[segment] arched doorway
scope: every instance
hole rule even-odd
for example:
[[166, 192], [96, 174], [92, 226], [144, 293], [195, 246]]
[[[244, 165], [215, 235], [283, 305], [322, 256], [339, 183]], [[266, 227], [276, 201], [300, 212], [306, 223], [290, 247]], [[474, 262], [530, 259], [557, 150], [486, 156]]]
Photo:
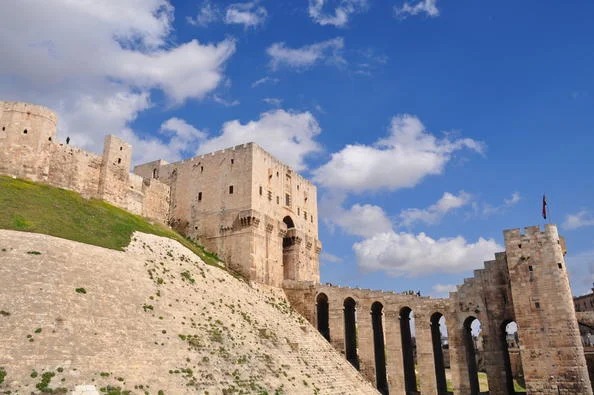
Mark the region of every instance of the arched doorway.
[[330, 341], [329, 320], [329, 308], [328, 297], [324, 293], [320, 293], [316, 298], [317, 324], [318, 330], [326, 340]]
[[442, 339], [447, 338], [447, 331], [445, 323], [445, 317], [440, 312], [436, 312], [431, 317], [431, 328], [433, 351], [437, 390], [439, 395], [443, 395], [448, 394], [447, 387], [444, 353], [443, 351], [444, 347], [444, 343]]
[[376, 377], [376, 386], [379, 392], [384, 395], [390, 394], [389, 393], [386, 371], [385, 344], [383, 326], [383, 305], [379, 302], [373, 302], [371, 310], [373, 334]]
[[283, 218], [283, 222], [287, 225], [287, 229], [291, 229], [295, 228], [294, 222], [290, 216], [286, 216]]
[[[479, 380], [479, 374], [478, 357], [477, 353], [482, 352], [482, 342], [480, 334], [481, 330], [481, 326], [480, 322], [476, 317], [470, 316], [464, 321], [463, 330], [464, 347], [465, 348], [468, 372], [471, 395], [477, 395], [481, 393], [481, 386]], [[480, 375], [484, 376], [482, 380], [486, 382], [489, 379], [483, 371]]]
[[357, 352], [357, 340], [356, 317], [356, 303], [353, 298], [347, 297], [344, 302], [344, 318], [345, 340], [345, 349], [346, 359], [359, 371], [359, 362]]
[[501, 326], [501, 341], [504, 347], [504, 356], [503, 354], [506, 380], [506, 388], [509, 394], [525, 394], [525, 384], [523, 376], [523, 371], [519, 351], [519, 340], [517, 322], [510, 320], [505, 320]]
[[415, 354], [411, 327], [411, 318], [413, 317], [412, 310], [408, 307], [403, 307], [400, 311], [399, 319], [400, 323], [401, 336], [403, 359], [403, 363], [405, 382], [405, 388], [406, 394], [417, 394], [417, 383], [416, 379], [414, 355]]

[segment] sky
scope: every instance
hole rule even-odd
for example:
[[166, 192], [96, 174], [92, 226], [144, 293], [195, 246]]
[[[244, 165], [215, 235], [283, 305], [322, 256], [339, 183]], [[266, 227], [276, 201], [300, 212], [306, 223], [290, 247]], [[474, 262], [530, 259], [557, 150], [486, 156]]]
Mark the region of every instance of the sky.
[[[253, 140], [318, 185], [320, 237], [324, 246], [321, 258], [321, 280], [337, 285], [397, 291], [412, 290], [442, 298], [503, 248], [502, 230], [553, 222], [568, 242], [567, 264], [575, 296], [589, 291], [594, 280], [594, 158], [594, 52], [592, 48], [594, 3], [589, 1], [561, 2], [490, 0], [283, 0], [269, 1], [79, 0], [23, 0], [0, 3], [0, 100], [26, 101], [54, 108], [59, 117], [59, 139], [71, 138], [71, 144], [100, 153], [104, 134], [116, 134], [134, 145], [134, 163], [160, 159], [174, 161]], [[548, 196], [549, 220], [541, 218], [542, 194]]]

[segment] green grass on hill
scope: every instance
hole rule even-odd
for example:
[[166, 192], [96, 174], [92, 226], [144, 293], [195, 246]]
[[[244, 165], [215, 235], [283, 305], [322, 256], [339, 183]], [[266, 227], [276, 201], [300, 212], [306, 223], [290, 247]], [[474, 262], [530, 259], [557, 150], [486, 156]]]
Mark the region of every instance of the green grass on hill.
[[117, 250], [121, 250], [129, 244], [133, 232], [137, 231], [167, 237], [178, 241], [198, 255], [208, 264], [219, 266], [220, 260], [213, 254], [163, 225], [150, 222], [146, 219], [96, 199], [86, 199], [74, 192], [46, 185], [0, 175], [0, 228], [46, 234], [66, 239]]

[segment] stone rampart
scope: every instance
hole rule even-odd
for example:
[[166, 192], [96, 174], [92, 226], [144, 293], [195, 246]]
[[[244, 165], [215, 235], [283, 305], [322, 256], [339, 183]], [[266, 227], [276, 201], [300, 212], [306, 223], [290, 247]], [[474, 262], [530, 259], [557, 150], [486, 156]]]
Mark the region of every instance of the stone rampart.
[[115, 136], [106, 136], [103, 156], [97, 155], [76, 147], [56, 142], [56, 131], [57, 117], [52, 111], [44, 107], [18, 102], [0, 102], [0, 174], [24, 178], [77, 192], [85, 197], [102, 199], [136, 214], [166, 222], [169, 211], [169, 187], [156, 180], [145, 180], [129, 172], [131, 161], [131, 146]]

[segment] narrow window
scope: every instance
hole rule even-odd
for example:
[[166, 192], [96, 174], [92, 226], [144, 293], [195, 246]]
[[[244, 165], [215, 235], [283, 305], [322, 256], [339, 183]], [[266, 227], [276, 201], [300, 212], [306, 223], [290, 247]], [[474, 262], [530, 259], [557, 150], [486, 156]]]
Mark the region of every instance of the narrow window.
[[199, 192], [198, 195], [198, 201], [201, 201], [202, 199], [202, 192]]
[[3, 131], [5, 131], [5, 127], [3, 125], [2, 130]]
[[280, 204], [280, 197], [278, 196], [276, 196], [276, 200], [277, 204]]
[[123, 149], [123, 147], [120, 147], [120, 151], [124, 150]]
[[307, 213], [308, 212], [304, 211], [304, 219], [307, 220]]
[[157, 169], [155, 169], [157, 168], [153, 169], [153, 178], [155, 178], [156, 180], [157, 176]]
[[285, 205], [289, 207], [291, 206], [291, 198], [289, 194], [286, 194], [285, 197]]
[[231, 164], [234, 164], [234, 159], [231, 159]]
[[48, 139], [48, 141], [52, 142], [50, 141], [52, 141], [52, 137], [50, 136]]
[[279, 177], [279, 173], [277, 170], [276, 175], [278, 177]]
[[299, 217], [300, 215], [300, 208], [297, 209], [298, 215]]
[[300, 185], [297, 185], [297, 191], [299, 191], [300, 187]]
[[24, 129], [23, 134], [27, 134], [28, 132], [28, 130], [26, 129]]
[[234, 190], [234, 188], [232, 184], [230, 187], [229, 185], [229, 194], [233, 194]]
[[528, 268], [531, 273], [533, 270], [533, 266], [529, 266]]
[[118, 158], [118, 159], [117, 163], [120, 164], [121, 164], [121, 158]]
[[540, 309], [540, 303], [539, 302], [535, 302], [535, 307], [536, 309]]
[[312, 216], [314, 215], [310, 216], [311, 222], [312, 224], [314, 221], [314, 217]]
[[262, 186], [259, 186], [259, 194], [261, 197], [263, 193], [263, 189]]
[[562, 263], [558, 263], [558, 268], [561, 269], [562, 269]]
[[518, 244], [518, 248], [522, 249], [520, 248], [522, 248], [522, 244]]
[[201, 173], [202, 173], [204, 169], [203, 165], [202, 167], [201, 165], [201, 171], [200, 169]]
[[272, 191], [269, 190], [268, 193], [268, 200], [271, 201], [272, 201]]

